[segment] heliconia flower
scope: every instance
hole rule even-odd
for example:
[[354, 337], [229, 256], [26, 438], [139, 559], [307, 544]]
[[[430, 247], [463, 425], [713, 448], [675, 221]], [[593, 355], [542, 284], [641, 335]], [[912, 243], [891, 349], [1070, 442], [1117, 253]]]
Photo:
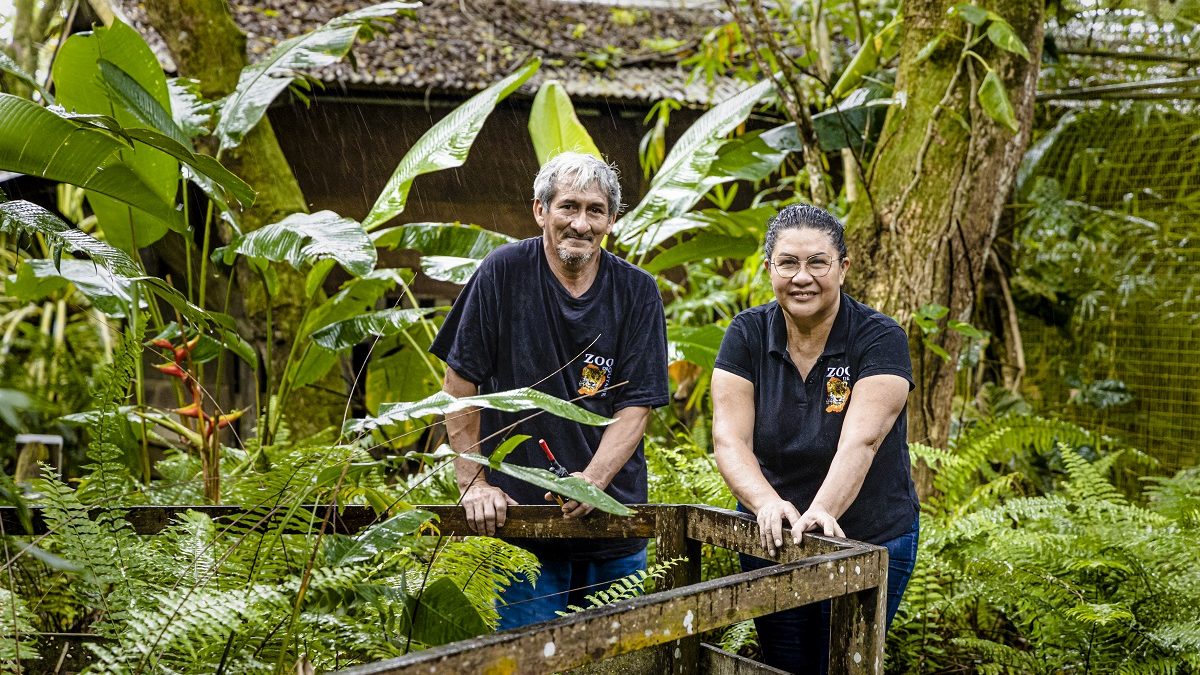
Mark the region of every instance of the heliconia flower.
[[174, 348], [174, 354], [176, 362], [182, 362], [187, 358], [199, 343], [200, 339], [199, 334], [197, 336], [185, 343], [184, 345]]
[[168, 363], [156, 365], [154, 367], [164, 374], [184, 379], [188, 377], [187, 373], [176, 363]]
[[172, 411], [183, 417], [201, 418], [204, 414], [200, 405], [197, 401], [184, 407], [175, 409]]
[[162, 338], [157, 338], [152, 340], [151, 339], [151, 344], [156, 347], [164, 349], [173, 349], [173, 344], [169, 340]]
[[224, 428], [241, 417], [246, 410], [242, 409], [233, 411], [227, 414], [221, 415], [217, 418], [217, 428]]

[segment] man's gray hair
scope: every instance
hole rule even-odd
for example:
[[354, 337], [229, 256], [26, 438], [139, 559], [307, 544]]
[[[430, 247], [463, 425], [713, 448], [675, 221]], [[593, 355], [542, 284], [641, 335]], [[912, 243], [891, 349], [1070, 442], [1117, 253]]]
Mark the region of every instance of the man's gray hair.
[[553, 157], [542, 166], [534, 180], [534, 197], [547, 207], [553, 200], [559, 185], [575, 190], [584, 190], [595, 184], [607, 195], [608, 208], [610, 217], [615, 217], [621, 210], [621, 191], [617, 168], [591, 155], [573, 152], [564, 152]]

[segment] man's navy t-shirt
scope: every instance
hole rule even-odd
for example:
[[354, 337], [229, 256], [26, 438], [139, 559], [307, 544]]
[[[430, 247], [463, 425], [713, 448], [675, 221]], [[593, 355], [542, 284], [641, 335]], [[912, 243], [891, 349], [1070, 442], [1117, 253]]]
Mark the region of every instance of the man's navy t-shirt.
[[[478, 385], [483, 394], [530, 386], [564, 400], [580, 399], [575, 404], [608, 418], [625, 407], [658, 407], [668, 403], [665, 323], [661, 298], [653, 276], [602, 249], [596, 278], [584, 296], [573, 298], [553, 274], [546, 259], [541, 236], [502, 246], [486, 258], [458, 297], [430, 349], [462, 377]], [[488, 455], [511, 434], [530, 435], [504, 460], [509, 463], [542, 468], [550, 467], [536, 440], [545, 438], [559, 461], [569, 472], [582, 471], [593, 457], [606, 427], [585, 426], [544, 412], [481, 444], [481, 454]], [[615, 558], [641, 550], [645, 540], [551, 540], [518, 542], [539, 555], [572, 559]], [[644, 503], [648, 497], [644, 447], [641, 443], [605, 491], [622, 503]], [[544, 489], [497, 472], [487, 472], [487, 479], [522, 504], [546, 504]], [[531, 412], [509, 413], [483, 408], [480, 413], [480, 438], [530, 416]]]
[[[804, 381], [788, 354], [785, 316], [776, 301], [737, 314], [726, 333], [715, 366], [750, 381], [754, 386], [755, 413], [753, 450], [766, 479], [777, 492], [803, 513], [810, 505], [827, 474], [838, 445], [847, 408], [852, 402], [854, 385], [863, 378], [884, 373], [904, 377], [912, 387], [912, 373], [907, 336], [894, 320], [842, 294], [839, 309], [824, 350]], [[879, 544], [909, 532], [916, 518], [918, 503], [912, 480], [907, 441], [907, 417], [904, 409], [881, 444], [855, 501], [837, 521], [849, 538]]]

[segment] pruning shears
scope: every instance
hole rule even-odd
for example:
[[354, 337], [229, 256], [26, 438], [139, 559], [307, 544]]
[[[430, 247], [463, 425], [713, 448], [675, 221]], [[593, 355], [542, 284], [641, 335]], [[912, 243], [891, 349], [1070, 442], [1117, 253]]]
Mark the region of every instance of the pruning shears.
[[[563, 478], [569, 477], [570, 473], [556, 459], [545, 439], [539, 439], [538, 444], [545, 454], [550, 466], [549, 470], [558, 477]], [[564, 503], [562, 497], [556, 493], [552, 493], [556, 501], [561, 507]]]

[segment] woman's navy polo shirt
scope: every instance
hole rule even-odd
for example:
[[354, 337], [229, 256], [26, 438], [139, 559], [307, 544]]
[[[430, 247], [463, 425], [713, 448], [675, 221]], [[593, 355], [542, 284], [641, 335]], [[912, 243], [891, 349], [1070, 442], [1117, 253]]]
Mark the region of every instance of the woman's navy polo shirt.
[[[855, 383], [868, 376], [888, 374], [904, 377], [913, 387], [912, 372], [907, 336], [894, 320], [842, 294], [840, 307], [823, 352], [804, 382], [788, 353], [785, 317], [777, 301], [738, 313], [725, 334], [715, 366], [745, 379], [754, 385], [755, 416], [752, 448], [766, 479], [780, 495], [803, 513], [810, 505], [827, 474], [836, 450]], [[838, 521], [848, 538], [874, 543], [886, 542], [910, 531], [918, 509], [907, 444], [907, 411], [905, 406], [879, 448], [856, 499]]]

